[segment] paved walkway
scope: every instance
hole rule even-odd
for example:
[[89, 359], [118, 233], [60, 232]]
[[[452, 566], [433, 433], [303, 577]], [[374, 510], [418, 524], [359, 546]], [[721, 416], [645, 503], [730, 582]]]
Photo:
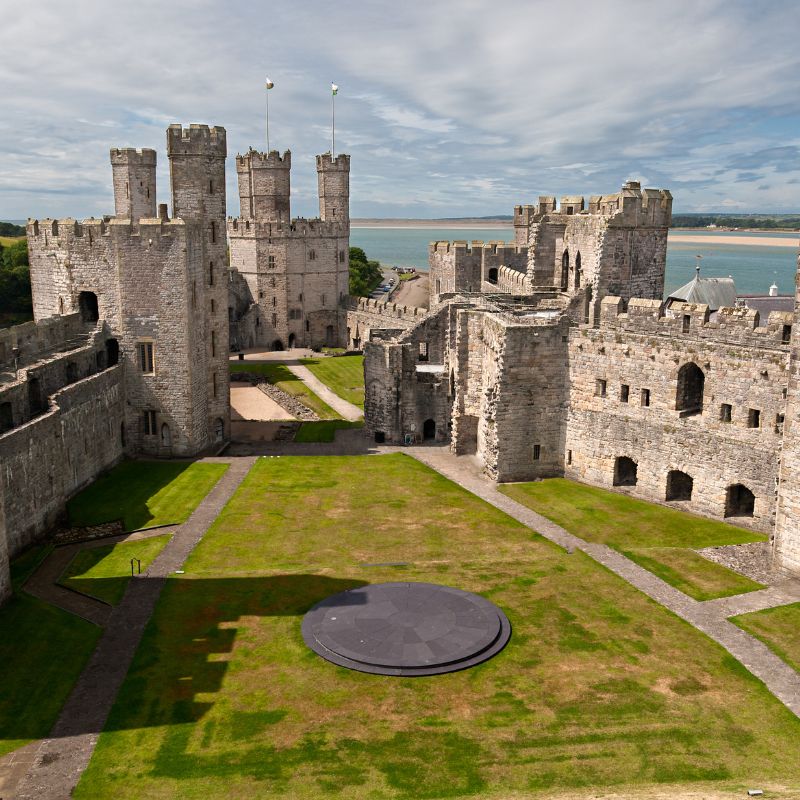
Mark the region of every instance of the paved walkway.
[[[699, 602], [686, 595], [616, 551], [603, 544], [590, 543], [568, 532], [556, 524], [498, 491], [497, 487], [483, 478], [473, 457], [456, 457], [445, 447], [410, 447], [404, 451], [482, 499], [508, 514], [568, 551], [580, 550], [707, 635], [723, 647], [766, 685], [769, 690], [795, 714], [800, 717], [800, 675], [761, 642], [726, 619], [746, 608], [748, 595], [741, 595], [721, 601]], [[779, 590], [771, 593], [769, 589], [752, 594], [761, 595], [761, 606], [756, 599], [758, 609], [785, 604], [787, 595]]]
[[286, 366], [292, 373], [302, 381], [319, 397], [343, 418], [350, 421], [360, 420], [363, 416], [363, 411], [357, 406], [340, 397], [314, 375], [306, 366], [287, 361]]
[[24, 800], [66, 800], [78, 782], [91, 757], [100, 732], [104, 725], [168, 575], [179, 569], [256, 461], [252, 458], [242, 458], [231, 461], [231, 466], [187, 521], [177, 529], [172, 538], [147, 571], [130, 582], [121, 603], [113, 608], [98, 646], [76, 684], [48, 738], [39, 743], [32, 765], [11, 796]]
[[164, 527], [107, 537], [91, 541], [56, 547], [36, 570], [23, 587], [27, 593], [102, 627], [106, 625], [113, 609], [109, 604], [58, 584], [59, 579], [75, 555], [81, 550], [125, 542], [136, 541], [174, 533], [178, 526], [166, 526]]

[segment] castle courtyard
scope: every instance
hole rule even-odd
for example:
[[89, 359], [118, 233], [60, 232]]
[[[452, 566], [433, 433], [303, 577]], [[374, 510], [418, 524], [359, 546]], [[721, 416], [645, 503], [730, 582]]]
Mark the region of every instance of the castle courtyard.
[[[24, 629], [27, 671], [54, 657], [56, 647], [72, 655], [52, 699], [44, 686], [33, 697], [43, 710], [37, 721], [24, 706], [0, 717], [5, 752], [17, 749], [18, 765], [38, 753], [40, 768], [19, 786], [20, 798], [78, 782], [74, 797], [375, 798], [561, 796], [649, 797], [685, 796], [734, 797], [755, 784], [777, 797], [794, 797], [800, 789], [800, 770], [793, 744], [799, 734], [798, 703], [770, 650], [725, 619], [766, 589], [716, 564], [713, 580], [687, 567], [687, 586], [702, 585], [707, 600], [698, 602], [620, 554], [640, 554], [647, 536], [660, 562], [679, 570], [661, 551], [751, 541], [759, 534], [608, 492], [558, 480], [472, 490], [468, 462], [432, 447], [357, 456], [223, 457], [193, 466], [216, 470], [217, 486], [206, 485], [185, 502], [195, 509], [182, 525], [172, 525], [151, 566], [128, 579], [128, 556], [136, 557], [136, 541], [120, 544], [70, 570], [71, 591], [97, 598], [116, 592], [104, 630], [41, 602]], [[301, 635], [302, 616], [319, 601], [350, 588], [395, 581], [438, 583], [482, 595], [503, 610], [512, 624], [511, 641], [500, 654], [469, 670], [431, 677], [401, 678], [365, 674], [331, 664], [308, 649]], [[780, 653], [781, 631], [800, 609], [783, 600], [781, 608], [758, 612], [754, 632]], [[103, 480], [109, 498], [139, 474], [144, 482], [151, 462], [126, 462]], [[171, 510], [139, 493], [130, 505], [134, 520], [168, 524]], [[103, 516], [96, 484], [70, 506], [75, 519], [98, 523]], [[29, 565], [13, 601], [0, 612], [0, 626], [29, 597], [22, 585], [43, 568]], [[170, 486], [184, 474], [180, 471], [150, 483], [153, 498], [183, 495]], [[64, 615], [56, 641], [36, 644], [46, 615]], [[15, 777], [13, 753], [2, 764], [7, 782]], [[785, 619], [769, 626], [762, 616], [778, 611]], [[78, 678], [99, 637], [99, 647]]]

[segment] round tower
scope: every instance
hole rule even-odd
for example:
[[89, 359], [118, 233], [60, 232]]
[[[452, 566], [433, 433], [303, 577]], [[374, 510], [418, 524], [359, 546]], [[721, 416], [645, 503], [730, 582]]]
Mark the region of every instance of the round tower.
[[115, 208], [115, 217], [129, 219], [134, 223], [143, 218], [156, 218], [156, 153], [153, 149], [114, 148], [109, 152], [112, 168]]
[[317, 165], [320, 209], [320, 217], [323, 221], [334, 222], [349, 222], [349, 185], [350, 155], [340, 154], [333, 158], [330, 152], [317, 156]]
[[236, 156], [236, 168], [238, 173], [241, 218], [262, 221], [290, 221], [290, 185], [291, 153], [287, 150], [282, 157], [278, 151], [263, 153], [251, 149], [247, 154]]

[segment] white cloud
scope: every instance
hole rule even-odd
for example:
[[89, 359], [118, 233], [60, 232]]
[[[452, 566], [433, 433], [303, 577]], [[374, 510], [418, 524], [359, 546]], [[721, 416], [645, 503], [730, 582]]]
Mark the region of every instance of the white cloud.
[[[337, 148], [352, 152], [354, 214], [483, 214], [504, 211], [539, 194], [606, 193], [635, 173], [674, 190], [676, 209], [704, 208], [715, 198], [718, 207], [786, 210], [797, 205], [790, 158], [774, 150], [786, 144], [800, 114], [796, 82], [800, 20], [792, 3], [709, 0], [675, 0], [670, 4], [631, 3], [626, 0], [576, 4], [463, 0], [356, 3], [275, 2], [266, 7], [237, 0], [227, 3], [146, 0], [117, 14], [100, 2], [61, 3], [51, 0], [6, 18], [0, 62], [4, 112], [0, 127], [0, 217], [101, 213], [111, 208], [107, 149], [119, 145], [157, 147], [165, 179], [164, 128], [172, 121], [226, 125], [230, 152], [264, 145], [264, 74], [277, 84], [270, 96], [271, 145], [293, 150], [297, 214], [315, 212], [314, 154], [330, 147], [330, 80], [342, 86], [337, 99]], [[232, 212], [235, 176], [228, 168]]]

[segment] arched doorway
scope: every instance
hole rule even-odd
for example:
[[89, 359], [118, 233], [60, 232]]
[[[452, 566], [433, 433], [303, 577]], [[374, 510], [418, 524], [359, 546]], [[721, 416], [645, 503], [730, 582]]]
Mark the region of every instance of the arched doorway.
[[619, 457], [615, 460], [613, 486], [636, 486], [638, 479], [637, 473], [638, 469], [637, 463], [628, 457]]
[[569, 283], [569, 266], [570, 262], [568, 249], [565, 249], [562, 255], [561, 274], [561, 291], [567, 291]]
[[374, 440], [376, 444], [381, 444], [385, 443], [385, 432], [381, 431], [376, 431], [374, 435]]
[[214, 423], [214, 441], [218, 443], [222, 442], [224, 438], [224, 424], [222, 418], [217, 418]]
[[678, 372], [676, 399], [676, 410], [683, 412], [682, 417], [701, 413], [703, 407], [704, 373], [695, 363], [690, 362], [683, 365]]
[[488, 282], [493, 283], [491, 284], [496, 284], [498, 280], [498, 268], [490, 268], [488, 274]]
[[742, 484], [736, 484], [728, 487], [726, 491], [726, 496], [725, 517], [739, 517], [741, 516], [752, 517], [754, 513], [755, 496], [751, 490]]
[[97, 295], [93, 292], [83, 291], [79, 295], [79, 311], [84, 322], [97, 322], [99, 318], [99, 312]]
[[161, 427], [161, 446], [163, 450], [171, 451], [171, 432], [169, 427], [167, 423], [163, 423]]
[[117, 339], [110, 339], [106, 341], [106, 355], [107, 357], [106, 362], [108, 367], [115, 366], [119, 360], [119, 344]]
[[295, 346], [295, 342], [296, 338], [294, 333], [290, 333], [289, 337], [288, 338], [288, 345], [289, 349], [293, 349]]
[[667, 479], [665, 500], [670, 501], [687, 501], [691, 500], [693, 488], [693, 479], [690, 475], [678, 470], [673, 470], [668, 472]]
[[275, 339], [272, 345], [272, 350], [275, 351], [283, 351], [284, 347], [282, 341], [278, 339]]
[[326, 328], [326, 345], [330, 347], [334, 346], [336, 344], [335, 337], [335, 330], [333, 325], [327, 325]]
[[435, 438], [436, 434], [436, 425], [435, 420], [430, 418], [425, 420], [423, 424], [423, 438], [426, 440], [430, 440]]

